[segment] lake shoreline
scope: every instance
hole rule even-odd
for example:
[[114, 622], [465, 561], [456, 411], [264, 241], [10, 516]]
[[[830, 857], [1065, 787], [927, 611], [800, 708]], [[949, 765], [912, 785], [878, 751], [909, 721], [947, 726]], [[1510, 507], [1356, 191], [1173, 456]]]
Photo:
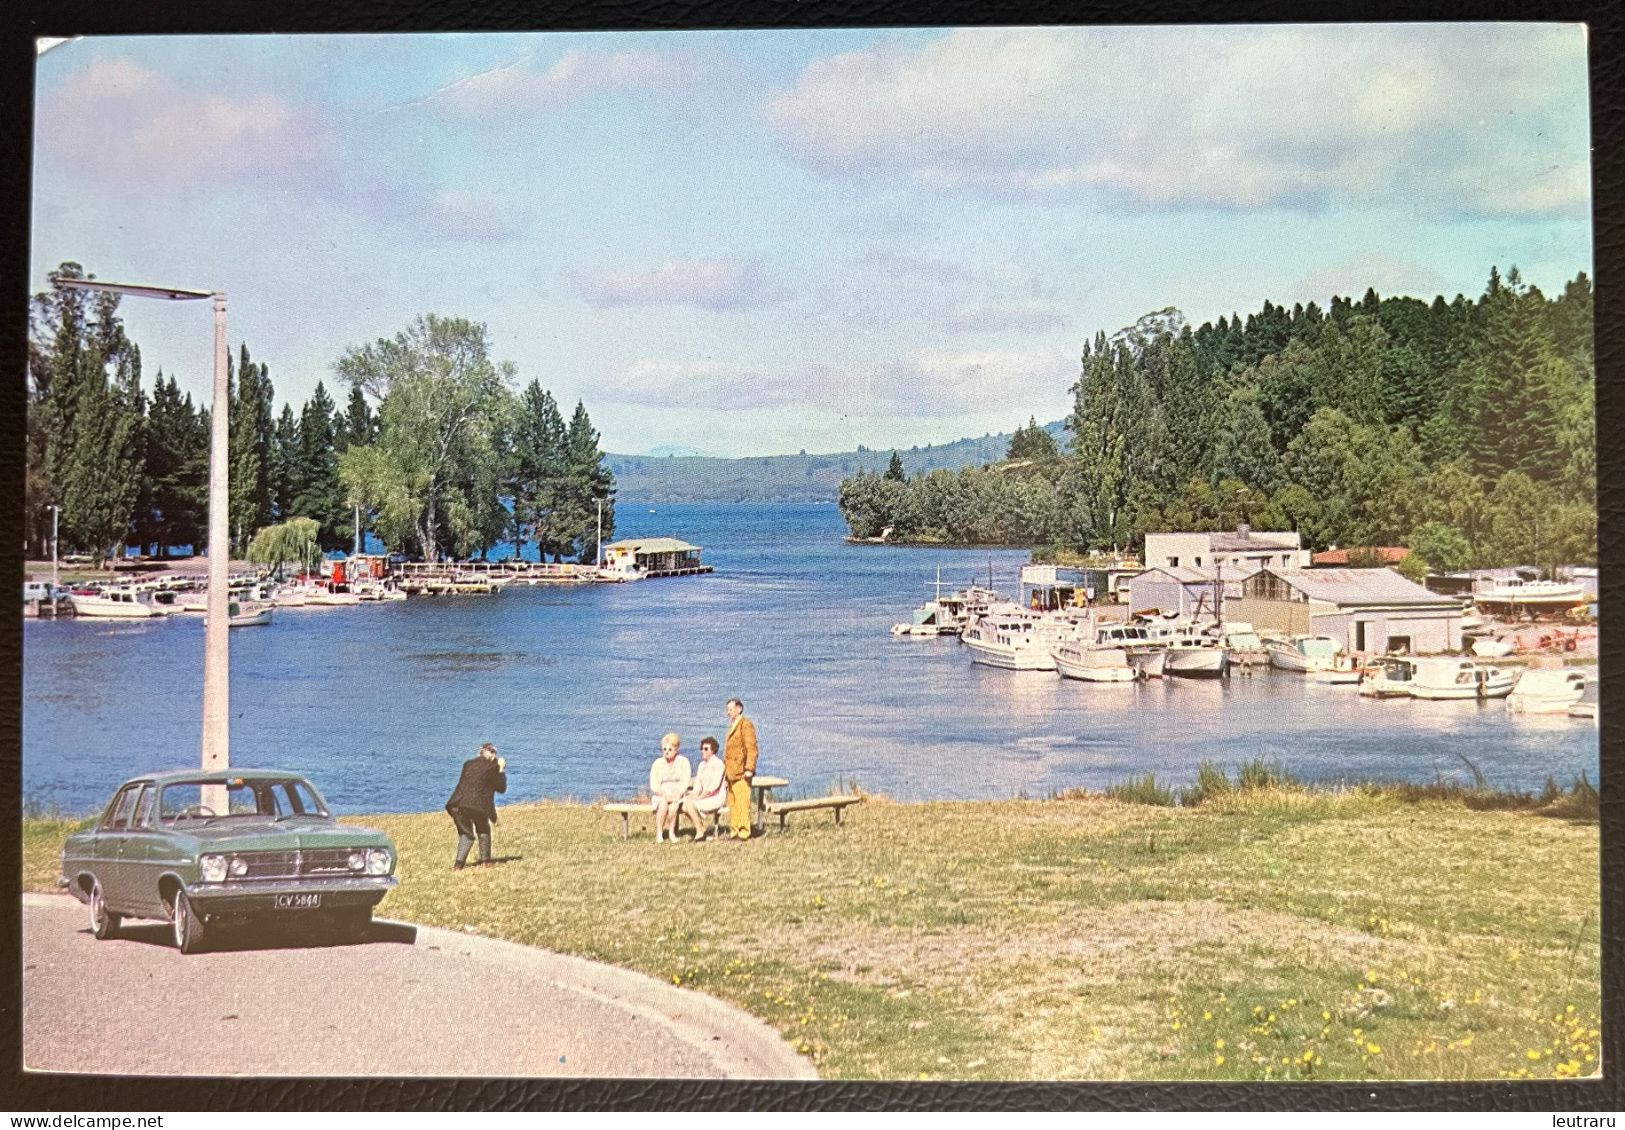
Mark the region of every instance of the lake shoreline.
[[[647, 817], [622, 841], [619, 817], [587, 804], [547, 802], [504, 805], [494, 832], [499, 865], [452, 872], [453, 829], [442, 812], [355, 817], [395, 838], [402, 882], [380, 908], [386, 916], [478, 933], [630, 968], [735, 1003], [773, 1026], [827, 1078], [1333, 1080], [1554, 1078], [1596, 1071], [1600, 1022], [1599, 837], [1595, 820], [1556, 819], [1528, 810], [1469, 807], [1469, 798], [1272, 787], [1234, 791], [1191, 807], [1162, 807], [1078, 794], [1043, 800], [894, 802], [879, 798], [851, 809], [840, 828], [823, 813], [802, 813], [753, 843], [654, 844]], [[50, 890], [66, 823], [24, 819], [24, 889]]]

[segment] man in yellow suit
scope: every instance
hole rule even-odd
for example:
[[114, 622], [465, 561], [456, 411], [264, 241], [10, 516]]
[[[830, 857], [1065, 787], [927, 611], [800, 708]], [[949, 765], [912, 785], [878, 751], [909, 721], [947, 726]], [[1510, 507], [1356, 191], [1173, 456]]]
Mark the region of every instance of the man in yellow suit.
[[730, 722], [724, 742], [724, 777], [727, 784], [729, 822], [735, 840], [747, 840], [751, 834], [750, 804], [751, 794], [751, 781], [754, 776], [758, 754], [757, 737], [753, 722], [745, 717], [742, 701], [736, 698], [728, 700], [726, 707]]

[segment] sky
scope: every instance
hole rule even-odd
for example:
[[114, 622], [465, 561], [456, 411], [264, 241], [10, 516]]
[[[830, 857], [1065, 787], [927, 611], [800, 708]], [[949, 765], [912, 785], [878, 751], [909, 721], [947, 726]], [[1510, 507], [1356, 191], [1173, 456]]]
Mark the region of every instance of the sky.
[[[1579, 24], [1366, 25], [86, 38], [38, 56], [31, 264], [34, 290], [61, 261], [76, 261], [100, 279], [227, 291], [232, 353], [244, 342], [297, 412], [320, 379], [342, 401], [333, 366], [346, 351], [396, 334], [423, 313], [469, 317], [488, 326], [493, 356], [552, 391], [567, 411], [582, 399], [609, 452], [638, 453], [674, 447], [723, 456], [921, 446], [1063, 417], [1085, 341], [1169, 305], [1195, 325], [1262, 306], [1365, 293], [1478, 296], [1494, 264], [1553, 294], [1592, 261], [1586, 38]], [[209, 397], [213, 328], [206, 304], [126, 299], [121, 310], [150, 382], [160, 369], [201, 402]]]

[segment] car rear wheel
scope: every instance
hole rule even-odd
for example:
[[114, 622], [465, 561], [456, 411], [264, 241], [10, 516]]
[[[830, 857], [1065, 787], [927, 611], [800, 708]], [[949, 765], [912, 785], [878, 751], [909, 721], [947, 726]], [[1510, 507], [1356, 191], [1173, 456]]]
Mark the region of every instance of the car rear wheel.
[[95, 939], [104, 940], [112, 936], [118, 929], [121, 923], [121, 916], [108, 910], [99, 883], [93, 879], [90, 895], [89, 907], [91, 930]]
[[178, 891], [174, 898], [172, 915], [175, 944], [182, 954], [192, 954], [201, 950], [204, 933], [204, 926], [201, 917], [197, 915], [184, 891]]

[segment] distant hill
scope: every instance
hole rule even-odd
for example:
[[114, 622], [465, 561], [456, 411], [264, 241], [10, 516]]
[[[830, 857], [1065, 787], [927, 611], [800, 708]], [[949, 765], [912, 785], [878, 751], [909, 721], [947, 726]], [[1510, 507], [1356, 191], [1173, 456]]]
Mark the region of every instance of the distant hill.
[[[606, 463], [616, 476], [617, 495], [622, 498], [658, 502], [835, 502], [841, 480], [863, 470], [883, 472], [889, 463], [893, 448], [871, 449], [859, 446], [858, 450], [838, 453], [781, 455], [731, 459], [673, 454], [664, 456], [606, 454]], [[1008, 433], [960, 440], [947, 444], [897, 449], [907, 475], [941, 469], [953, 470], [1000, 461], [1005, 457], [1012, 436]], [[1044, 427], [1065, 448], [1067, 437], [1063, 423], [1058, 420]]]

